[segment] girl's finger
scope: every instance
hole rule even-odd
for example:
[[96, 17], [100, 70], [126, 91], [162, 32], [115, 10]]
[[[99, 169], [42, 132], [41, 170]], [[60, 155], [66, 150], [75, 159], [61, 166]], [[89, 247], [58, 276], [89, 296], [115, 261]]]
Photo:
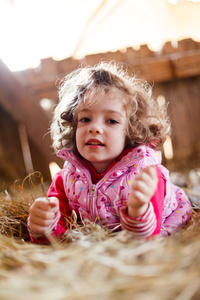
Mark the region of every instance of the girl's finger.
[[31, 226], [30, 227], [33, 232], [37, 234], [38, 232], [38, 234], [42, 234], [46, 232], [48, 232], [46, 231], [50, 228], [47, 226], [42, 226], [35, 224], [31, 224]]
[[156, 167], [155, 166], [151, 166], [149, 167], [148, 167], [142, 170], [143, 171], [145, 171], [143, 172], [149, 175], [149, 176], [153, 178], [157, 178], [157, 174]]
[[55, 197], [50, 197], [52, 198], [48, 198], [48, 200], [50, 207], [54, 209], [54, 211], [57, 211], [59, 208], [59, 200]]
[[52, 223], [53, 220], [51, 219], [43, 219], [39, 217], [33, 217], [35, 218], [30, 218], [31, 229], [33, 226], [39, 226], [48, 228]]
[[32, 207], [42, 209], [40, 210], [48, 211], [52, 209], [53, 208], [57, 208], [58, 211], [59, 207], [59, 202], [57, 198], [53, 197], [49, 198], [37, 198], [33, 204]]
[[138, 180], [134, 182], [133, 187], [132, 185], [133, 192], [136, 191], [144, 192], [149, 188], [148, 185], [144, 180], [138, 179]]
[[46, 218], [46, 220], [50, 219], [50, 220], [54, 219], [55, 215], [56, 214], [52, 211], [40, 210], [42, 209], [36, 208], [33, 212], [32, 210], [31, 216], [36, 217], [40, 217], [40, 218], [45, 220]]

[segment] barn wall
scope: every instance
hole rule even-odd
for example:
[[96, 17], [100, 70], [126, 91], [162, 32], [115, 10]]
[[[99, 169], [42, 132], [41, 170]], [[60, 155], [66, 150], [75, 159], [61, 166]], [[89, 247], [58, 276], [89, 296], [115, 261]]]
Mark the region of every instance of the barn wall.
[[25, 176], [26, 175], [24, 163], [21, 148], [19, 136], [18, 131], [18, 125], [8, 113], [4, 111], [0, 105], [0, 174], [1, 186], [3, 183], [3, 179], [7, 178], [7, 181], [11, 181], [16, 180], [21, 176]]
[[173, 161], [165, 162], [169, 167], [173, 169], [188, 170], [192, 168], [200, 167], [200, 75], [195, 77], [187, 78], [156, 84], [153, 89], [155, 98], [156, 96], [163, 95], [168, 103], [168, 111], [172, 125], [173, 132], [172, 133], [172, 140], [174, 153], [174, 157]]

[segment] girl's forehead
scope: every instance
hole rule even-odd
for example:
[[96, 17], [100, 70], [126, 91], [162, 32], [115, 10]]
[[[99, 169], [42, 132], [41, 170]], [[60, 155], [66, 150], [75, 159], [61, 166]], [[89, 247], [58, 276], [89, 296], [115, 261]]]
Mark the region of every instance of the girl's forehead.
[[94, 105], [100, 102], [112, 101], [112, 100], [122, 104], [123, 105], [125, 101], [124, 102], [125, 95], [120, 90], [113, 88], [109, 90], [100, 90], [88, 91], [85, 95], [83, 101], [81, 101], [80, 105], [89, 106]]

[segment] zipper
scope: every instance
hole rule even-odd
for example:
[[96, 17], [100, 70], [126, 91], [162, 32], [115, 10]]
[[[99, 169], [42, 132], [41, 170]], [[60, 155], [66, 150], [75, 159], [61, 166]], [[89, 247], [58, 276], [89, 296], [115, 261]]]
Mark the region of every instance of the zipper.
[[93, 221], [95, 222], [96, 220], [96, 208], [95, 210], [96, 204], [96, 185], [94, 184], [91, 185], [90, 198], [89, 209], [91, 213]]

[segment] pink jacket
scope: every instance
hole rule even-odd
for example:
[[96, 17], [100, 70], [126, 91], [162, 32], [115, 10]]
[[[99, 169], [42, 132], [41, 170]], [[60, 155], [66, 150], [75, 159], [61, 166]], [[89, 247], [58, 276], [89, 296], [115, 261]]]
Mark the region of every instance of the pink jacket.
[[150, 165], [156, 165], [166, 178], [166, 195], [164, 201], [164, 205], [162, 217], [162, 227], [161, 234], [166, 235], [178, 230], [182, 223], [186, 223], [190, 218], [191, 205], [184, 191], [174, 185], [170, 182], [169, 173], [165, 167], [161, 165], [161, 153], [154, 150], [147, 146], [143, 145], [135, 148], [122, 158], [112, 169], [107, 172], [106, 176], [99, 181], [96, 185], [92, 184], [90, 172], [82, 160], [75, 155], [71, 150], [63, 149], [57, 155], [65, 160], [63, 171], [64, 171], [64, 176], [63, 180], [65, 192], [69, 202], [70, 209], [75, 211], [80, 214], [83, 220], [90, 220], [95, 222], [102, 221], [112, 228], [119, 223], [120, 208], [126, 204], [130, 187], [135, 175], [139, 173], [141, 169]]

